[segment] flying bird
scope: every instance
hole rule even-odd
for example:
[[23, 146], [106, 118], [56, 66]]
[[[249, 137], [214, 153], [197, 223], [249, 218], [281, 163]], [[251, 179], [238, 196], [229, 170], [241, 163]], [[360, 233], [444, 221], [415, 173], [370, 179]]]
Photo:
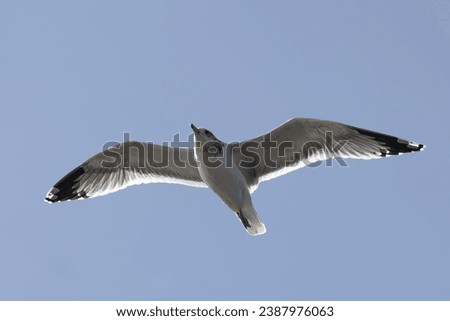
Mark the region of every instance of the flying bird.
[[174, 183], [198, 187], [211, 188], [236, 215], [250, 235], [260, 235], [266, 232], [265, 226], [259, 217], [252, 203], [251, 195], [257, 188], [259, 183], [269, 180], [306, 166], [311, 166], [331, 158], [373, 159], [423, 150], [424, 145], [392, 136], [332, 121], [301, 118], [294, 118], [267, 133], [247, 141], [226, 143], [220, 140], [209, 130], [191, 125], [194, 135], [194, 147], [190, 148], [172, 147], [134, 141], [127, 141], [109, 148], [93, 156], [70, 172], [55, 184], [46, 195], [45, 200], [50, 203], [79, 199], [84, 199], [109, 194], [133, 185], [152, 183]]

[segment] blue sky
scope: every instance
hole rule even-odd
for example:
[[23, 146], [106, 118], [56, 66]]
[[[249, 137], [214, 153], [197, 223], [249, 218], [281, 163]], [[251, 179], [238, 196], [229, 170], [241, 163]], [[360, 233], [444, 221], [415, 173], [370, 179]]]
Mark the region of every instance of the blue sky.
[[[0, 299], [69, 300], [450, 300], [450, 225], [448, 149], [450, 109], [450, 5], [449, 1], [88, 1], [3, 1], [0, 5], [0, 90], [2, 150], [2, 198], [0, 216]], [[100, 150], [106, 141], [120, 141], [126, 131], [132, 139], [157, 142], [168, 141], [177, 133], [186, 138], [191, 132], [190, 123], [210, 129], [224, 142], [252, 138], [275, 127], [292, 117], [307, 117], [334, 120], [414, 140], [427, 145], [425, 152], [373, 161], [348, 161], [349, 166], [307, 168], [262, 184], [253, 195], [253, 202], [269, 232], [261, 237], [249, 237], [231, 211], [210, 190], [160, 184], [133, 187], [104, 197], [52, 205], [43, 202], [45, 193], [62, 176]]]

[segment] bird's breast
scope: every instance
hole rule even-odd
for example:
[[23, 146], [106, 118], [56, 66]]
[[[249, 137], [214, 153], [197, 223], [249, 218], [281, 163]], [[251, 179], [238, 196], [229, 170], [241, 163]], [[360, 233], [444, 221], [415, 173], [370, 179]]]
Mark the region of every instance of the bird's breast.
[[230, 203], [236, 204], [241, 202], [243, 191], [248, 190], [245, 179], [238, 167], [232, 160], [230, 164], [228, 164], [224, 160], [217, 166], [208, 166], [211, 164], [200, 163], [199, 172], [204, 182], [227, 204], [231, 207]]

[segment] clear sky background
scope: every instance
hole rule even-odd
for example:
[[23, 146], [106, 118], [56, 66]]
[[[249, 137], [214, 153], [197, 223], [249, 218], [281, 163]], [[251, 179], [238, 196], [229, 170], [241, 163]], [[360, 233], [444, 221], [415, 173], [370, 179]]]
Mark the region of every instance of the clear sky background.
[[[67, 300], [435, 300], [450, 300], [450, 208], [449, 204], [450, 72], [450, 1], [258, 1], [2, 1], [0, 5], [0, 128], [2, 137], [0, 235], [0, 299]], [[275, 127], [293, 117], [308, 117], [333, 120], [406, 138], [428, 145], [424, 152], [371, 161], [348, 161], [349, 166], [306, 168], [260, 185], [252, 199], [269, 232], [262, 237], [250, 237], [233, 214], [211, 190], [160, 184], [137, 186], [101, 198], [50, 205], [44, 202], [45, 194], [61, 177], [100, 150], [106, 141], [122, 141], [124, 132], [131, 132], [131, 139], [159, 142], [170, 141], [177, 132], [184, 138], [191, 134], [190, 123], [210, 129], [224, 142], [252, 138]]]

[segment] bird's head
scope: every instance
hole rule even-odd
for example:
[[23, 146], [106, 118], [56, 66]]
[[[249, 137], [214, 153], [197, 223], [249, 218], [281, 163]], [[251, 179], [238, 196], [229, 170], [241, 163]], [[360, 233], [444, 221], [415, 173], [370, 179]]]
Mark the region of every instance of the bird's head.
[[196, 157], [201, 154], [208, 157], [218, 157], [223, 156], [224, 148], [225, 144], [216, 137], [212, 132], [207, 129], [203, 128], [197, 128], [195, 125], [191, 124], [191, 127], [194, 133], [194, 141], [196, 153]]
[[194, 138], [196, 142], [205, 143], [211, 141], [219, 141], [215, 135], [212, 132], [205, 128], [198, 128], [193, 124], [191, 124], [191, 127], [194, 133]]

